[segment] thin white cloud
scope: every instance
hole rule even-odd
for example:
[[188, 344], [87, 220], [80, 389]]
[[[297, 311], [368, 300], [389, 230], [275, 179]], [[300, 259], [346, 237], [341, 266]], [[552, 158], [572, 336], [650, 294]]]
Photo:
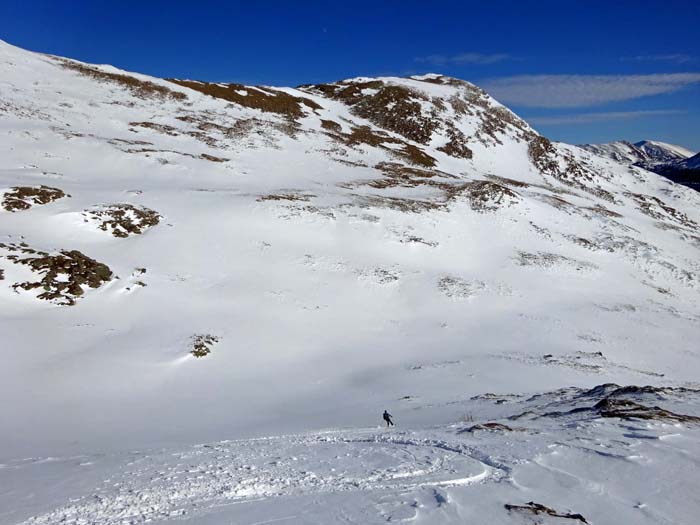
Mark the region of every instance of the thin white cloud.
[[525, 119], [531, 124], [536, 125], [555, 125], [578, 124], [596, 123], [600, 122], [622, 120], [628, 120], [647, 117], [675, 115], [687, 113], [682, 110], [643, 110], [641, 111], [603, 112], [591, 113], [571, 114], [547, 116], [537, 116]]
[[467, 52], [454, 55], [431, 55], [423, 57], [417, 57], [415, 60], [422, 63], [428, 63], [433, 65], [440, 66], [451, 64], [473, 64], [480, 65], [498, 63], [510, 59], [510, 55], [502, 53], [489, 54], [474, 52]]
[[678, 53], [672, 54], [662, 54], [640, 55], [628, 57], [622, 57], [621, 60], [624, 61], [647, 62], [666, 62], [680, 64], [691, 62], [695, 60], [695, 57], [686, 54]]
[[503, 103], [524, 107], [563, 108], [583, 107], [599, 105], [611, 102], [628, 100], [646, 96], [675, 92], [690, 85], [700, 83], [700, 73], [675, 73], [671, 74], [628, 75], [525, 75], [492, 79], [481, 83], [482, 87], [490, 94]]

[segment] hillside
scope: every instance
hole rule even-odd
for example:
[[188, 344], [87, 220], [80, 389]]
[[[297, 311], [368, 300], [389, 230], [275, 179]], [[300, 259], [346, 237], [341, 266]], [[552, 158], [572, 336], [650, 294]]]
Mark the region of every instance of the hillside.
[[[693, 487], [697, 437], [700, 316], [700, 194], [650, 172], [567, 144], [551, 142], [475, 85], [445, 76], [361, 78], [289, 88], [162, 79], [25, 51], [0, 41], [0, 346], [3, 434], [0, 440], [0, 480], [10, 489], [0, 494], [0, 520], [16, 523], [138, 523], [176, 519], [251, 522], [308, 512], [308, 523], [387, 522], [386, 509], [423, 523], [460, 522], [478, 505], [496, 523], [526, 522], [534, 511], [503, 507], [533, 501], [566, 513], [647, 523], [682, 522], [700, 510], [685, 491], [656, 496], [635, 480], [657, 477]], [[643, 407], [631, 415], [609, 410], [608, 389], [576, 397], [605, 383], [659, 387], [622, 398]], [[383, 409], [393, 413], [401, 429], [388, 435], [374, 428]], [[606, 482], [586, 462], [625, 464]], [[498, 427], [461, 431], [493, 420], [528, 432], [512, 434]], [[575, 410], [585, 400], [587, 413], [557, 419], [550, 412]], [[575, 519], [544, 513], [545, 524]], [[618, 486], [620, 499], [595, 497]], [[267, 453], [257, 449], [260, 436], [269, 436]], [[507, 419], [531, 410], [538, 418]], [[569, 482], [576, 496], [556, 488]]]

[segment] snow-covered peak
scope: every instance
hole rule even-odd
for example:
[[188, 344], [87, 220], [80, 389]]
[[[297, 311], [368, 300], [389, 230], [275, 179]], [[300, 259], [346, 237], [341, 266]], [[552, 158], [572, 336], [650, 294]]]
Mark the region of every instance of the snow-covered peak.
[[635, 147], [642, 151], [648, 156], [649, 160], [660, 162], [667, 162], [684, 159], [693, 156], [695, 153], [680, 146], [659, 141], [646, 140], [634, 143]]

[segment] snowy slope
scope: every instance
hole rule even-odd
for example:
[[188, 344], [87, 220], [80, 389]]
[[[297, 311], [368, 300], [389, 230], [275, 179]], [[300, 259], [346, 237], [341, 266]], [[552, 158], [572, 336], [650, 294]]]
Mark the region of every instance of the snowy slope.
[[[594, 479], [573, 445], [561, 464], [552, 442], [581, 443], [575, 426], [533, 423], [523, 442], [507, 433], [474, 438], [455, 422], [499, 420], [511, 415], [471, 398], [490, 392], [509, 399], [609, 382], [699, 388], [699, 194], [654, 174], [568, 145], [550, 142], [475, 85], [443, 76], [364, 78], [291, 89], [163, 80], [25, 51], [0, 42], [0, 330], [2, 334], [0, 472], [3, 486], [35, 488], [2, 491], [0, 522], [52, 523], [68, 512], [73, 523], [137, 523], [176, 516], [196, 523], [259, 522], [304, 513], [297, 523], [380, 522], [390, 510], [410, 519], [412, 510], [426, 523], [459, 522], [475, 507], [487, 509], [494, 523], [530, 518], [502, 506], [536, 501], [563, 511], [603, 517], [606, 511], [638, 523], [684, 522], [697, 509], [692, 501], [669, 511], [667, 495], [650, 495], [646, 483], [625, 484], [622, 499], [597, 501], [592, 494], [613, 490], [614, 483], [676, 474], [681, 483], [695, 483], [696, 470], [681, 467], [683, 459], [697, 463], [693, 422], [654, 418], [642, 428], [660, 439], [648, 442], [622, 420], [591, 417], [584, 422], [596, 447], [622, 447], [603, 464], [618, 465], [609, 481]], [[402, 430], [389, 436], [368, 428], [385, 408], [394, 414]], [[517, 450], [501, 470], [484, 459], [512, 446]], [[692, 393], [678, 400], [678, 413], [699, 415]], [[266, 453], [251, 438], [273, 436]], [[206, 463], [201, 486], [188, 481]], [[325, 427], [337, 444], [327, 448], [322, 445]], [[190, 473], [187, 454], [199, 455]], [[431, 443], [418, 454], [414, 442]], [[549, 460], [545, 478], [537, 466]], [[122, 490], [145, 496], [136, 502]], [[513, 476], [514, 464], [528, 477]]]
[[585, 144], [581, 145], [582, 148], [592, 152], [597, 155], [610, 158], [618, 162], [623, 163], [634, 164], [648, 160], [648, 156], [639, 148], [630, 142], [624, 141], [617, 141], [613, 142], [600, 144]]

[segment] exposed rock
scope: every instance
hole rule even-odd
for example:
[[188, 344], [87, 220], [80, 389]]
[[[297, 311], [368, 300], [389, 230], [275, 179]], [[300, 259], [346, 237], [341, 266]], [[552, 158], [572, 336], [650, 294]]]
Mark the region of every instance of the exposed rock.
[[13, 187], [4, 194], [2, 204], [3, 208], [8, 211], [13, 212], [30, 209], [34, 205], [44, 205], [64, 197], [70, 197], [70, 195], [66, 195], [62, 190], [42, 185], [38, 186], [21, 186]]
[[98, 228], [103, 231], [110, 232], [116, 237], [122, 238], [143, 233], [145, 230], [158, 224], [162, 217], [155, 211], [145, 207], [122, 203], [96, 207], [83, 212], [86, 221], [90, 221], [96, 223]]
[[84, 292], [83, 287], [98, 288], [104, 283], [110, 281], [113, 275], [109, 267], [90, 258], [76, 250], [63, 250], [57, 253], [50, 254], [46, 252], [32, 249], [25, 244], [10, 244], [0, 243], [0, 249], [11, 254], [0, 257], [17, 264], [26, 265], [41, 278], [37, 281], [29, 281], [12, 284], [12, 288], [26, 290], [43, 289], [37, 297], [61, 305], [74, 305], [78, 297], [82, 296]]
[[507, 432], [511, 432], [522, 429], [516, 429], [504, 424], [496, 422], [486, 422], [488, 423], [478, 424], [474, 425], [466, 429], [459, 431], [458, 434], [463, 433], [472, 433], [478, 431], [490, 431]]
[[219, 342], [219, 337], [209, 334], [196, 334], [191, 339], [191, 349], [190, 354], [198, 358], [204, 357], [210, 354], [213, 346]]
[[656, 420], [695, 423], [700, 423], [700, 417], [675, 413], [661, 408], [657, 406], [646, 406], [636, 402], [626, 399], [619, 399], [612, 396], [608, 396], [596, 404], [593, 408], [598, 411], [601, 417], [609, 418], [634, 419]]
[[524, 505], [505, 504], [504, 507], [510, 512], [515, 512], [536, 515], [545, 515], [553, 517], [575, 520], [585, 524], [589, 523], [581, 514], [569, 513], [561, 513], [552, 508], [531, 501]]

